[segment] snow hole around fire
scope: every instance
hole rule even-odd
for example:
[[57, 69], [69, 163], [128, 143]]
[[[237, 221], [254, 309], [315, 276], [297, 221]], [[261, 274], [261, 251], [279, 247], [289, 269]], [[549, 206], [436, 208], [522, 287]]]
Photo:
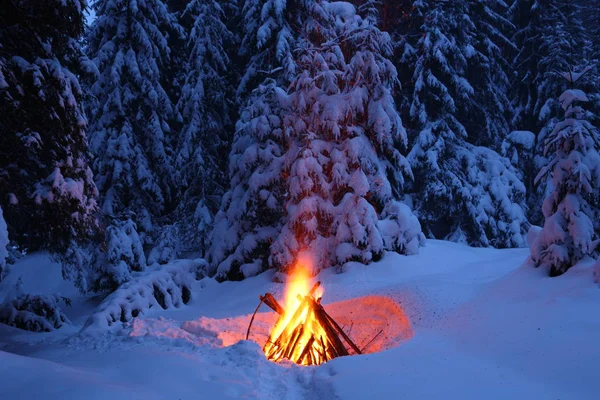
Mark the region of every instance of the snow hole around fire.
[[[361, 349], [369, 344], [364, 350], [364, 354], [379, 352], [398, 346], [412, 338], [414, 333], [410, 321], [401, 306], [389, 297], [374, 295], [360, 297], [327, 304], [323, 307], [329, 314]], [[245, 339], [247, 330], [252, 314], [232, 317], [220, 318], [201, 317], [197, 319], [181, 322], [172, 321], [163, 318], [153, 319], [140, 318], [134, 320], [130, 336], [154, 336], [158, 338], [168, 338], [181, 339], [199, 346], [229, 347]], [[276, 313], [269, 311], [263, 311], [256, 314], [250, 333], [249, 340], [256, 342], [262, 347], [265, 343], [271, 330], [277, 319]]]

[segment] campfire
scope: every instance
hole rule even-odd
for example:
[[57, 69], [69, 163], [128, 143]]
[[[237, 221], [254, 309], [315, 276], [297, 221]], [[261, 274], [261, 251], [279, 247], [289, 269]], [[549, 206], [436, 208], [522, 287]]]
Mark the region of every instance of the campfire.
[[280, 316], [272, 329], [263, 349], [268, 359], [277, 362], [287, 359], [301, 365], [318, 365], [337, 357], [363, 353], [338, 324], [325, 310], [321, 303], [323, 291], [320, 282], [316, 282], [309, 291], [309, 275], [304, 267], [300, 266], [296, 268], [290, 279], [286, 292], [285, 306], [281, 306], [272, 294], [268, 292], [264, 295], [259, 297], [260, 302], [250, 321], [246, 337], [248, 339], [253, 320], [260, 306], [264, 303]]

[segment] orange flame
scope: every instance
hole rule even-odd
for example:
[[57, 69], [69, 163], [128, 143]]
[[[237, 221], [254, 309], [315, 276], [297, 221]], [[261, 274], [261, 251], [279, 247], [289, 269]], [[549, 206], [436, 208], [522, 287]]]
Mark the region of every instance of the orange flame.
[[[298, 256], [297, 261], [287, 280], [284, 297], [284, 305], [285, 313], [277, 322], [271, 333], [269, 341], [264, 349], [266, 353], [273, 351], [273, 340], [277, 339], [281, 335], [286, 336], [283, 330], [290, 329], [289, 325], [301, 305], [298, 295], [303, 297], [308, 295], [312, 285], [311, 280], [313, 269], [313, 257], [307, 253], [303, 253]], [[313, 335], [316, 340], [322, 340], [326, 335], [322, 328], [315, 321], [314, 317], [308, 308], [301, 311], [303, 313], [296, 317], [296, 321], [303, 321], [303, 327], [302, 334], [296, 338], [297, 344], [293, 353], [286, 357], [292, 360], [299, 360], [302, 351]], [[313, 295], [313, 299], [319, 299], [323, 294], [323, 290], [320, 286]], [[305, 358], [299, 363], [303, 365], [311, 365], [307, 358]], [[279, 350], [275, 349], [274, 353], [281, 355]]]

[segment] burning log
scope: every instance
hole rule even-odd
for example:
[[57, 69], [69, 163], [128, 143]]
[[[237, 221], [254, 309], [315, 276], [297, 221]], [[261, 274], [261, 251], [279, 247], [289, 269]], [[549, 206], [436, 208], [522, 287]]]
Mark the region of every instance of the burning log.
[[295, 310], [285, 310], [275, 299], [271, 292], [259, 297], [261, 301], [250, 321], [247, 338], [255, 315], [263, 302], [280, 315], [263, 348], [268, 359], [276, 362], [286, 359], [302, 365], [317, 365], [337, 357], [349, 355], [349, 351], [344, 344], [343, 340], [355, 354], [361, 354], [361, 350], [356, 345], [328, 313], [320, 303], [321, 297], [315, 298], [315, 294], [321, 283], [317, 282], [307, 294], [303, 296], [298, 293], [297, 298], [300, 303]]

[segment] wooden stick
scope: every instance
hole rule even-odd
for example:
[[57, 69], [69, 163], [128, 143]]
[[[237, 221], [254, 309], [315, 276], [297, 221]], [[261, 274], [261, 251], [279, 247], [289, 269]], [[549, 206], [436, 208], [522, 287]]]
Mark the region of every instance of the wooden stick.
[[291, 355], [292, 355], [297, 344], [304, 331], [304, 326], [303, 324], [299, 324], [294, 331], [290, 339], [292, 339], [288, 342], [288, 346], [284, 352], [283, 358], [285, 358], [290, 359]]
[[262, 296], [259, 296], [260, 300], [261, 300], [259, 304], [256, 308], [252, 316], [248, 327], [246, 336], [246, 340], [250, 339], [249, 338], [250, 329], [254, 320], [255, 316], [257, 313], [257, 312], [264, 301]]
[[363, 345], [362, 351], [364, 352], [365, 349], [380, 335], [383, 331], [383, 329], [381, 329], [364, 347]]
[[324, 344], [323, 338], [324, 337], [320, 336], [320, 341], [322, 346], [323, 352], [324, 362], [327, 362], [327, 348], [325, 346], [325, 342]]
[[[283, 329], [281, 333], [277, 339], [273, 342], [273, 346], [281, 347], [281, 342], [282, 338], [286, 338], [290, 333], [289, 331], [291, 330], [290, 326], [294, 326], [297, 324], [291, 325], [294, 321], [298, 320], [303, 310], [306, 306], [306, 299], [298, 308], [288, 323]], [[269, 339], [265, 345], [266, 350], [267, 344], [272, 340], [270, 335]], [[271, 334], [274, 332], [271, 330]]]
[[317, 281], [313, 286], [309, 292], [308, 295], [312, 297], [317, 289], [320, 287], [321, 283], [320, 281]]
[[328, 315], [324, 309], [322, 311], [326, 317], [332, 325], [341, 335], [357, 354], [362, 354], [362, 353], [358, 347], [354, 343], [339, 326], [332, 317]]
[[264, 296], [259, 296], [259, 299], [276, 312], [280, 315], [284, 315], [285, 311], [277, 301], [271, 293], [267, 292]]
[[[326, 314], [320, 305], [316, 305], [319, 307], [315, 307], [315, 317], [326, 333], [328, 340], [335, 349], [336, 356], [348, 355], [348, 352], [339, 338], [337, 334], [327, 318]], [[314, 305], [317, 303], [313, 301]]]
[[296, 362], [296, 363], [300, 364], [304, 358], [309, 352], [314, 342], [314, 336], [311, 336], [301, 354]]

